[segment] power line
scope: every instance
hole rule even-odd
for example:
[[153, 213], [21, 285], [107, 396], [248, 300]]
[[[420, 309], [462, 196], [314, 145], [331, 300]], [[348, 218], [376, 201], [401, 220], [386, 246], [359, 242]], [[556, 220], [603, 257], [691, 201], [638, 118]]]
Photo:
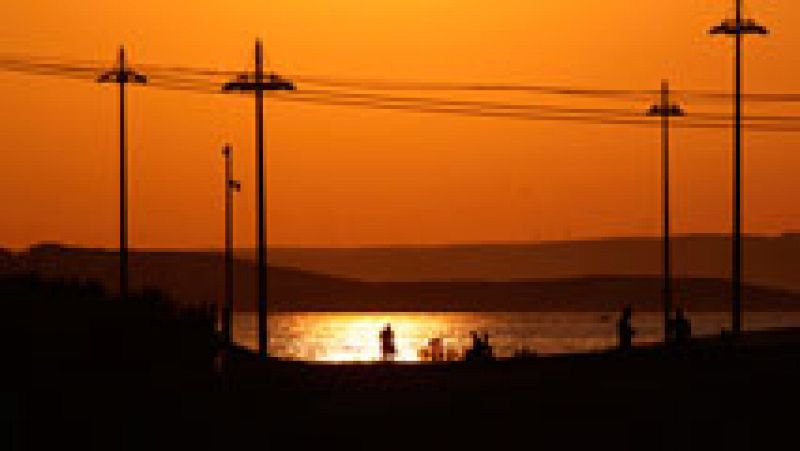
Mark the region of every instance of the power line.
[[[379, 91], [477, 91], [522, 92], [604, 98], [611, 99], [638, 100], [648, 100], [656, 97], [661, 93], [657, 90], [647, 89], [606, 89], [559, 86], [536, 85], [497, 83], [470, 83], [395, 81], [382, 80], [346, 80], [324, 77], [312, 77], [300, 75], [293, 75], [294, 79], [301, 83], [323, 86]], [[720, 91], [687, 89], [670, 91], [688, 100], [728, 101], [734, 97], [734, 93]], [[743, 99], [755, 102], [800, 102], [800, 93], [752, 93], [742, 95]]]
[[[452, 100], [426, 97], [407, 97], [387, 96], [378, 94], [331, 90], [317, 90], [301, 89], [292, 93], [291, 98], [279, 97], [285, 100], [298, 100], [300, 96], [305, 101], [318, 100], [322, 103], [350, 106], [370, 106], [386, 109], [406, 109], [427, 112], [471, 112], [475, 110], [509, 110], [523, 112], [527, 114], [503, 114], [504, 116], [525, 117], [533, 117], [532, 113], [546, 112], [565, 115], [582, 115], [597, 116], [610, 119], [619, 118], [637, 119], [647, 117], [643, 114], [630, 109], [592, 108], [573, 108], [550, 105], [528, 104], [513, 104], [493, 102]], [[150, 85], [167, 89], [208, 93], [217, 93], [216, 85], [208, 83], [193, 83], [185, 79], [181, 79], [176, 83], [165, 83], [155, 82]], [[688, 123], [702, 123], [711, 121], [728, 122], [729, 116], [717, 113], [693, 113], [689, 119], [682, 119]], [[745, 117], [746, 121], [767, 122], [800, 122], [800, 116], [788, 116], [782, 115], [760, 116], [754, 115]], [[776, 126], [785, 126], [785, 124], [758, 124], [762, 128], [772, 128]], [[436, 107], [464, 107], [462, 108], [434, 108]], [[716, 124], [721, 127], [725, 124]]]
[[4, 65], [0, 64], [0, 71], [30, 75], [51, 76], [56, 76], [60, 78], [71, 79], [85, 81], [93, 81], [96, 77], [97, 72], [86, 72], [68, 71], [57, 69], [38, 67], [29, 67], [18, 65]]
[[[461, 106], [490, 109], [532, 111], [547, 111], [568, 114], [602, 114], [615, 117], [632, 118], [640, 118], [644, 116], [640, 111], [634, 109], [590, 108], [574, 108], [549, 105], [529, 104], [515, 104], [479, 101], [468, 101], [432, 98], [428, 97], [399, 97], [360, 93], [346, 92], [331, 90], [316, 90], [300, 89], [298, 93], [303, 93], [327, 95], [343, 98], [370, 99], [388, 102], [409, 103], [418, 103], [439, 106]], [[800, 121], [800, 116], [788, 116], [775, 115], [771, 116], [750, 116], [744, 117], [745, 120], [760, 121]], [[694, 113], [690, 117], [714, 120], [728, 120], [730, 116], [716, 113]]]
[[[442, 113], [475, 117], [485, 117], [557, 122], [573, 122], [603, 125], [658, 126], [657, 122], [649, 120], [644, 116], [642, 120], [603, 118], [605, 117], [574, 116], [518, 112], [508, 111], [491, 111], [475, 109], [451, 108], [440, 108], [420, 106], [388, 104], [376, 102], [341, 99], [333, 97], [301, 97], [302, 91], [294, 95], [275, 97], [281, 100], [332, 106], [357, 106], [385, 110], [400, 110], [424, 113]], [[729, 124], [684, 120], [674, 124], [674, 128], [695, 129], [729, 129]], [[745, 126], [749, 130], [763, 132], [800, 132], [800, 128], [787, 126], [780, 124], [753, 124]]]
[[[274, 96], [279, 100], [330, 106], [364, 107], [369, 109], [406, 111], [422, 113], [433, 113], [465, 116], [555, 122], [572, 122], [603, 125], [653, 126], [657, 124], [643, 117], [639, 120], [627, 110], [599, 109], [572, 109], [541, 105], [498, 104], [483, 102], [454, 101], [437, 99], [385, 97], [384, 96], [332, 91], [318, 91], [300, 90], [289, 96]], [[171, 79], [160, 81], [156, 78], [150, 80], [147, 86], [166, 90], [207, 94], [222, 94], [218, 87], [210, 82], [200, 82], [195, 80]], [[746, 125], [748, 129], [759, 132], [798, 132], [800, 129], [782, 124], [772, 124], [764, 123]], [[719, 129], [727, 127], [727, 124], [683, 119], [680, 123], [675, 124], [675, 128], [700, 129]], [[68, 73], [57, 73], [25, 70], [24, 73], [33, 73], [37, 75], [54, 75], [82, 80], [89, 80], [86, 76], [78, 76]], [[800, 117], [788, 116], [766, 116], [753, 118], [762, 121], [778, 120], [799, 121]], [[721, 114], [710, 115], [697, 114], [697, 119], [714, 119], [722, 121], [726, 118]], [[469, 107], [470, 105], [497, 108], [493, 110]], [[430, 102], [407, 103], [422, 100]], [[543, 110], [550, 114], [542, 114]], [[603, 114], [605, 110], [611, 114]], [[447, 107], [461, 105], [462, 107]], [[511, 111], [502, 109], [508, 107]]]
[[475, 91], [520, 92], [551, 94], [606, 98], [621, 98], [639, 100], [649, 99], [656, 95], [657, 91], [647, 90], [605, 89], [577, 88], [553, 86], [495, 83], [460, 83], [416, 82], [365, 80], [345, 80], [294, 75], [298, 82], [315, 85], [350, 88], [355, 89], [382, 91]]
[[[356, 89], [371, 91], [455, 91], [512, 92], [520, 92], [627, 100], [651, 100], [659, 95], [659, 91], [651, 89], [608, 89], [510, 83], [429, 82], [394, 80], [342, 78], [296, 74], [290, 76], [299, 83], [321, 86]], [[0, 65], [8, 63], [54, 69], [85, 71], [98, 71], [109, 65], [105, 62], [94, 60], [68, 60], [60, 58], [35, 56], [20, 54], [0, 54]], [[241, 74], [241, 70], [226, 70], [175, 65], [147, 64], [136, 65], [151, 74], [168, 77], [172, 74], [180, 74], [197, 77], [229, 77]], [[685, 100], [702, 101], [726, 101], [733, 98], [734, 93], [720, 91], [687, 89], [671, 91]], [[800, 93], [751, 93], [742, 95], [742, 99], [754, 102], [800, 102]]]
[[[655, 125], [635, 110], [615, 108], [576, 108], [551, 105], [507, 103], [444, 98], [393, 96], [370, 92], [356, 92], [337, 89], [302, 89], [289, 96], [275, 96], [282, 100], [333, 106], [349, 106], [388, 110], [403, 110], [426, 113], [439, 113], [472, 116], [532, 120], [582, 122], [607, 125]], [[80, 80], [93, 80], [93, 68], [72, 66], [59, 63], [27, 63], [0, 59], [0, 70], [36, 75], [55, 76]], [[220, 94], [219, 84], [213, 80], [165, 74], [150, 75], [149, 86], [166, 90]], [[747, 116], [742, 120], [764, 122], [747, 125], [748, 129], [759, 131], [790, 132], [798, 131], [790, 123], [800, 121], [800, 116], [773, 116]], [[706, 128], [713, 129], [725, 127], [728, 116], [716, 113], [695, 113], [688, 119], [683, 119], [675, 126], [681, 128]], [[137, 65], [137, 67], [151, 67], [148, 65]]]

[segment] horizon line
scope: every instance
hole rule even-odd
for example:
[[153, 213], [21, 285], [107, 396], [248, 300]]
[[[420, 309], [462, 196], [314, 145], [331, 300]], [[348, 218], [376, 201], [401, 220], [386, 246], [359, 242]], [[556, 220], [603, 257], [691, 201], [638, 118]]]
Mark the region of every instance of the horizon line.
[[[568, 239], [522, 240], [505, 240], [461, 241], [434, 243], [406, 243], [384, 244], [376, 243], [345, 245], [289, 244], [268, 245], [268, 249], [279, 250], [369, 250], [392, 249], [433, 249], [467, 247], [539, 246], [570, 243], [580, 243], [614, 241], [660, 240], [661, 236], [657, 234], [651, 235], [628, 235], [585, 237], [579, 237]], [[47, 247], [104, 251], [118, 251], [117, 247], [110, 247], [76, 244], [52, 240], [43, 240], [20, 247], [16, 247], [0, 245], [0, 250], [7, 251], [28, 251], [33, 249]], [[225, 247], [198, 247], [131, 247], [130, 250], [149, 251], [199, 252], [206, 251], [222, 251]], [[748, 233], [742, 235], [748, 238], [778, 238], [800, 236], [800, 230], [787, 230], [782, 232], [764, 233]], [[728, 238], [731, 234], [720, 232], [698, 232], [692, 233], [673, 234], [672, 239], [689, 238]], [[235, 247], [234, 251], [255, 251], [257, 246], [246, 246], [244, 247]]]

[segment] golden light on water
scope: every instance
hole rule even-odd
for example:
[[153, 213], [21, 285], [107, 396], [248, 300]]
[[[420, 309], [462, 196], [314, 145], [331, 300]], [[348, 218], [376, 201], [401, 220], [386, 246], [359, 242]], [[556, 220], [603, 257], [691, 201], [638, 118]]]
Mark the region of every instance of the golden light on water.
[[[582, 351], [612, 346], [615, 340], [613, 324], [600, 321], [598, 314], [570, 314], [566, 319], [563, 313], [310, 313], [282, 313], [269, 316], [269, 353], [274, 357], [323, 362], [373, 362], [382, 360], [379, 333], [389, 323], [394, 331], [396, 354], [394, 361], [409, 362], [430, 360], [430, 340], [441, 339], [443, 359], [448, 360], [460, 360], [472, 343], [470, 332], [488, 333], [496, 356], [508, 357], [520, 350], [534, 351], [544, 354]], [[235, 319], [234, 332], [236, 341], [252, 349], [256, 348], [256, 332], [253, 314], [238, 314]], [[645, 335], [657, 336], [659, 332], [655, 329]]]
[[[381, 357], [379, 333], [389, 323], [394, 331], [397, 354], [393, 360], [404, 362], [425, 360], [424, 353], [431, 338], [440, 338], [452, 358], [458, 357], [470, 341], [468, 331], [462, 330], [466, 324], [479, 322], [474, 314], [455, 314], [449, 315], [416, 313], [389, 313], [384, 314], [340, 313], [336, 314], [277, 314], [270, 317], [270, 355], [306, 360], [330, 362], [379, 361]], [[247, 346], [253, 346], [256, 339], [253, 327], [244, 323], [251, 318], [246, 315], [238, 315], [237, 320], [238, 329], [237, 340]]]
[[331, 331], [328, 337], [335, 346], [323, 347], [324, 351], [318, 355], [316, 360], [323, 361], [376, 361], [381, 359], [379, 331], [389, 323], [394, 331], [397, 354], [394, 360], [399, 361], [421, 361], [420, 351], [426, 348], [427, 340], [423, 337], [436, 338], [442, 338], [455, 347], [457, 338], [445, 336], [452, 331], [447, 321], [440, 317], [428, 317], [420, 315], [391, 315], [381, 316], [345, 315], [335, 317], [336, 325], [345, 327], [332, 327], [328, 324], [321, 324], [317, 326]]

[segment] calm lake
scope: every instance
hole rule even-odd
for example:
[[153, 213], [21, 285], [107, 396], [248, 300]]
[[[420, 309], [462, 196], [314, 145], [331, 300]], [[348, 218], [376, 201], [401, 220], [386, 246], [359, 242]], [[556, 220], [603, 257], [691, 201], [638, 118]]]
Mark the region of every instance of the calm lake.
[[[397, 361], [419, 361], [425, 359], [424, 350], [431, 338], [441, 338], [450, 355], [460, 357], [471, 344], [470, 331], [488, 332], [496, 356], [509, 357], [519, 350], [526, 349], [542, 355], [597, 350], [612, 347], [616, 344], [616, 315], [604, 313], [274, 313], [268, 318], [269, 351], [272, 356], [300, 360], [338, 362], [380, 360], [380, 351], [378, 334], [385, 324], [390, 323], [395, 332], [395, 339], [398, 350]], [[800, 312], [778, 312], [762, 313], [746, 313], [744, 317], [744, 329], [754, 330], [794, 326], [800, 326]], [[729, 313], [689, 313], [694, 335], [716, 335], [729, 324]], [[635, 341], [641, 343], [660, 341], [662, 335], [660, 314], [655, 313], [634, 314], [633, 325], [637, 332]], [[256, 314], [242, 313], [234, 316], [234, 335], [237, 342], [255, 350], [257, 343]]]

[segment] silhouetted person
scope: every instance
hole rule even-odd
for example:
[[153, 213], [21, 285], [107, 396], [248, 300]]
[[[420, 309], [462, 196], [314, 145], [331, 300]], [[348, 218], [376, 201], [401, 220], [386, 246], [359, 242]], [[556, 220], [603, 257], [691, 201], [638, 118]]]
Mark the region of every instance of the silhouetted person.
[[387, 323], [383, 330], [381, 330], [380, 334], [381, 350], [382, 360], [393, 360], [396, 354], [396, 350], [394, 340], [394, 333], [392, 329], [391, 330], [391, 325]]
[[493, 353], [492, 348], [488, 343], [488, 333], [484, 333], [484, 339], [482, 340], [475, 331], [470, 331], [473, 341], [473, 347], [467, 351], [464, 358], [469, 361], [474, 361], [489, 360], [493, 359]]
[[678, 346], [682, 346], [688, 343], [691, 337], [691, 325], [682, 308], [677, 308], [673, 322], [674, 326], [674, 330], [673, 334], [675, 343]]
[[470, 333], [471, 335], [473, 344], [472, 349], [479, 349], [482, 347], [482, 343], [476, 331], [471, 331]]
[[467, 351], [465, 356], [466, 360], [479, 360], [483, 351], [483, 343], [475, 330], [470, 332], [472, 339], [472, 347]]
[[484, 332], [483, 339], [483, 351], [484, 357], [488, 359], [492, 359], [494, 357], [493, 354], [493, 349], [491, 345], [489, 343], [489, 336], [488, 332]]
[[632, 347], [632, 340], [635, 333], [631, 325], [632, 307], [629, 305], [624, 308], [622, 315], [617, 323], [618, 331], [619, 349], [623, 351], [629, 351]]
[[437, 362], [439, 361], [443, 361], [445, 357], [444, 351], [444, 347], [442, 338], [431, 338], [428, 343], [430, 354], [431, 361]]

